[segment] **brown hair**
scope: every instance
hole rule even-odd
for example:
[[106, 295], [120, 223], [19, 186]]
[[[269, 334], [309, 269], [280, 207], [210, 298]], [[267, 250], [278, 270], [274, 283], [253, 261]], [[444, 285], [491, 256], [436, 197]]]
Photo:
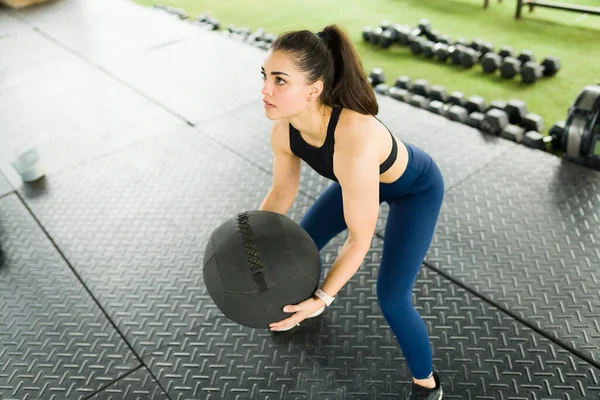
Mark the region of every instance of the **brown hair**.
[[367, 115], [376, 115], [378, 111], [378, 104], [373, 90], [364, 71], [360, 58], [346, 32], [336, 25], [329, 25], [317, 34], [304, 30], [286, 32], [278, 36], [272, 46], [272, 51], [280, 51], [291, 54], [297, 67], [307, 74], [307, 79], [310, 84], [322, 78], [324, 85], [321, 100], [323, 104], [334, 107], [343, 107]]

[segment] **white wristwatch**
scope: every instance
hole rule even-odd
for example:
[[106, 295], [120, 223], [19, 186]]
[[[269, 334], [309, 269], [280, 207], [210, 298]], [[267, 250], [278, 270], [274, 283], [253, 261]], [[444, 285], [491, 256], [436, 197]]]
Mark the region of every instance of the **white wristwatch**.
[[315, 295], [326, 303], [326, 306], [330, 306], [330, 304], [334, 301], [335, 297], [332, 297], [330, 296], [321, 289], [319, 287], [314, 293]]

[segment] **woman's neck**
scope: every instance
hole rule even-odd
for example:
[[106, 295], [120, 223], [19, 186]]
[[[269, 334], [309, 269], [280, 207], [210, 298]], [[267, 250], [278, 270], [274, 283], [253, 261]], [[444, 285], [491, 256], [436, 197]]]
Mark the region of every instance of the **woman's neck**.
[[333, 108], [329, 106], [319, 106], [312, 108], [307, 108], [300, 113], [288, 118], [289, 123], [300, 132], [319, 142], [323, 142], [327, 135], [327, 129]]

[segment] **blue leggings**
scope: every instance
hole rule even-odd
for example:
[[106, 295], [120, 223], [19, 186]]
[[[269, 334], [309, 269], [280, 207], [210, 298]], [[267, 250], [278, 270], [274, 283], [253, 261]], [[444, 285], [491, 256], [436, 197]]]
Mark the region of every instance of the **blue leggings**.
[[[392, 183], [380, 183], [380, 203], [386, 201], [389, 205], [389, 215], [386, 223], [382, 257], [377, 280], [377, 294], [380, 307], [384, 316], [394, 333], [413, 377], [417, 379], [426, 379], [432, 373], [432, 356], [427, 328], [412, 303], [412, 291], [416, 278], [431, 242], [444, 195], [444, 182], [439, 168], [429, 155], [415, 146], [405, 143], [408, 149], [409, 157], [407, 169], [399, 179]], [[334, 237], [348, 228], [344, 220], [341, 187], [334, 181], [318, 198], [303, 218], [300, 224], [310, 235], [320, 251]]]

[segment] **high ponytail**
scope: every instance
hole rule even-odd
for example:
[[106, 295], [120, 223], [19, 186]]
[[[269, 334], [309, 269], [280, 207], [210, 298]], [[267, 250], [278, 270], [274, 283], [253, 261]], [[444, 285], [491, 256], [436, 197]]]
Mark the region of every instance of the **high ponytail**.
[[292, 55], [296, 65], [299, 69], [307, 74], [309, 83], [313, 83], [319, 79], [323, 80], [324, 84], [321, 100], [323, 104], [334, 107], [343, 107], [367, 115], [378, 115], [378, 104], [373, 90], [370, 85], [357, 52], [345, 31], [336, 25], [329, 25], [317, 34], [304, 30], [283, 33], [273, 42], [272, 50], [285, 52]]

